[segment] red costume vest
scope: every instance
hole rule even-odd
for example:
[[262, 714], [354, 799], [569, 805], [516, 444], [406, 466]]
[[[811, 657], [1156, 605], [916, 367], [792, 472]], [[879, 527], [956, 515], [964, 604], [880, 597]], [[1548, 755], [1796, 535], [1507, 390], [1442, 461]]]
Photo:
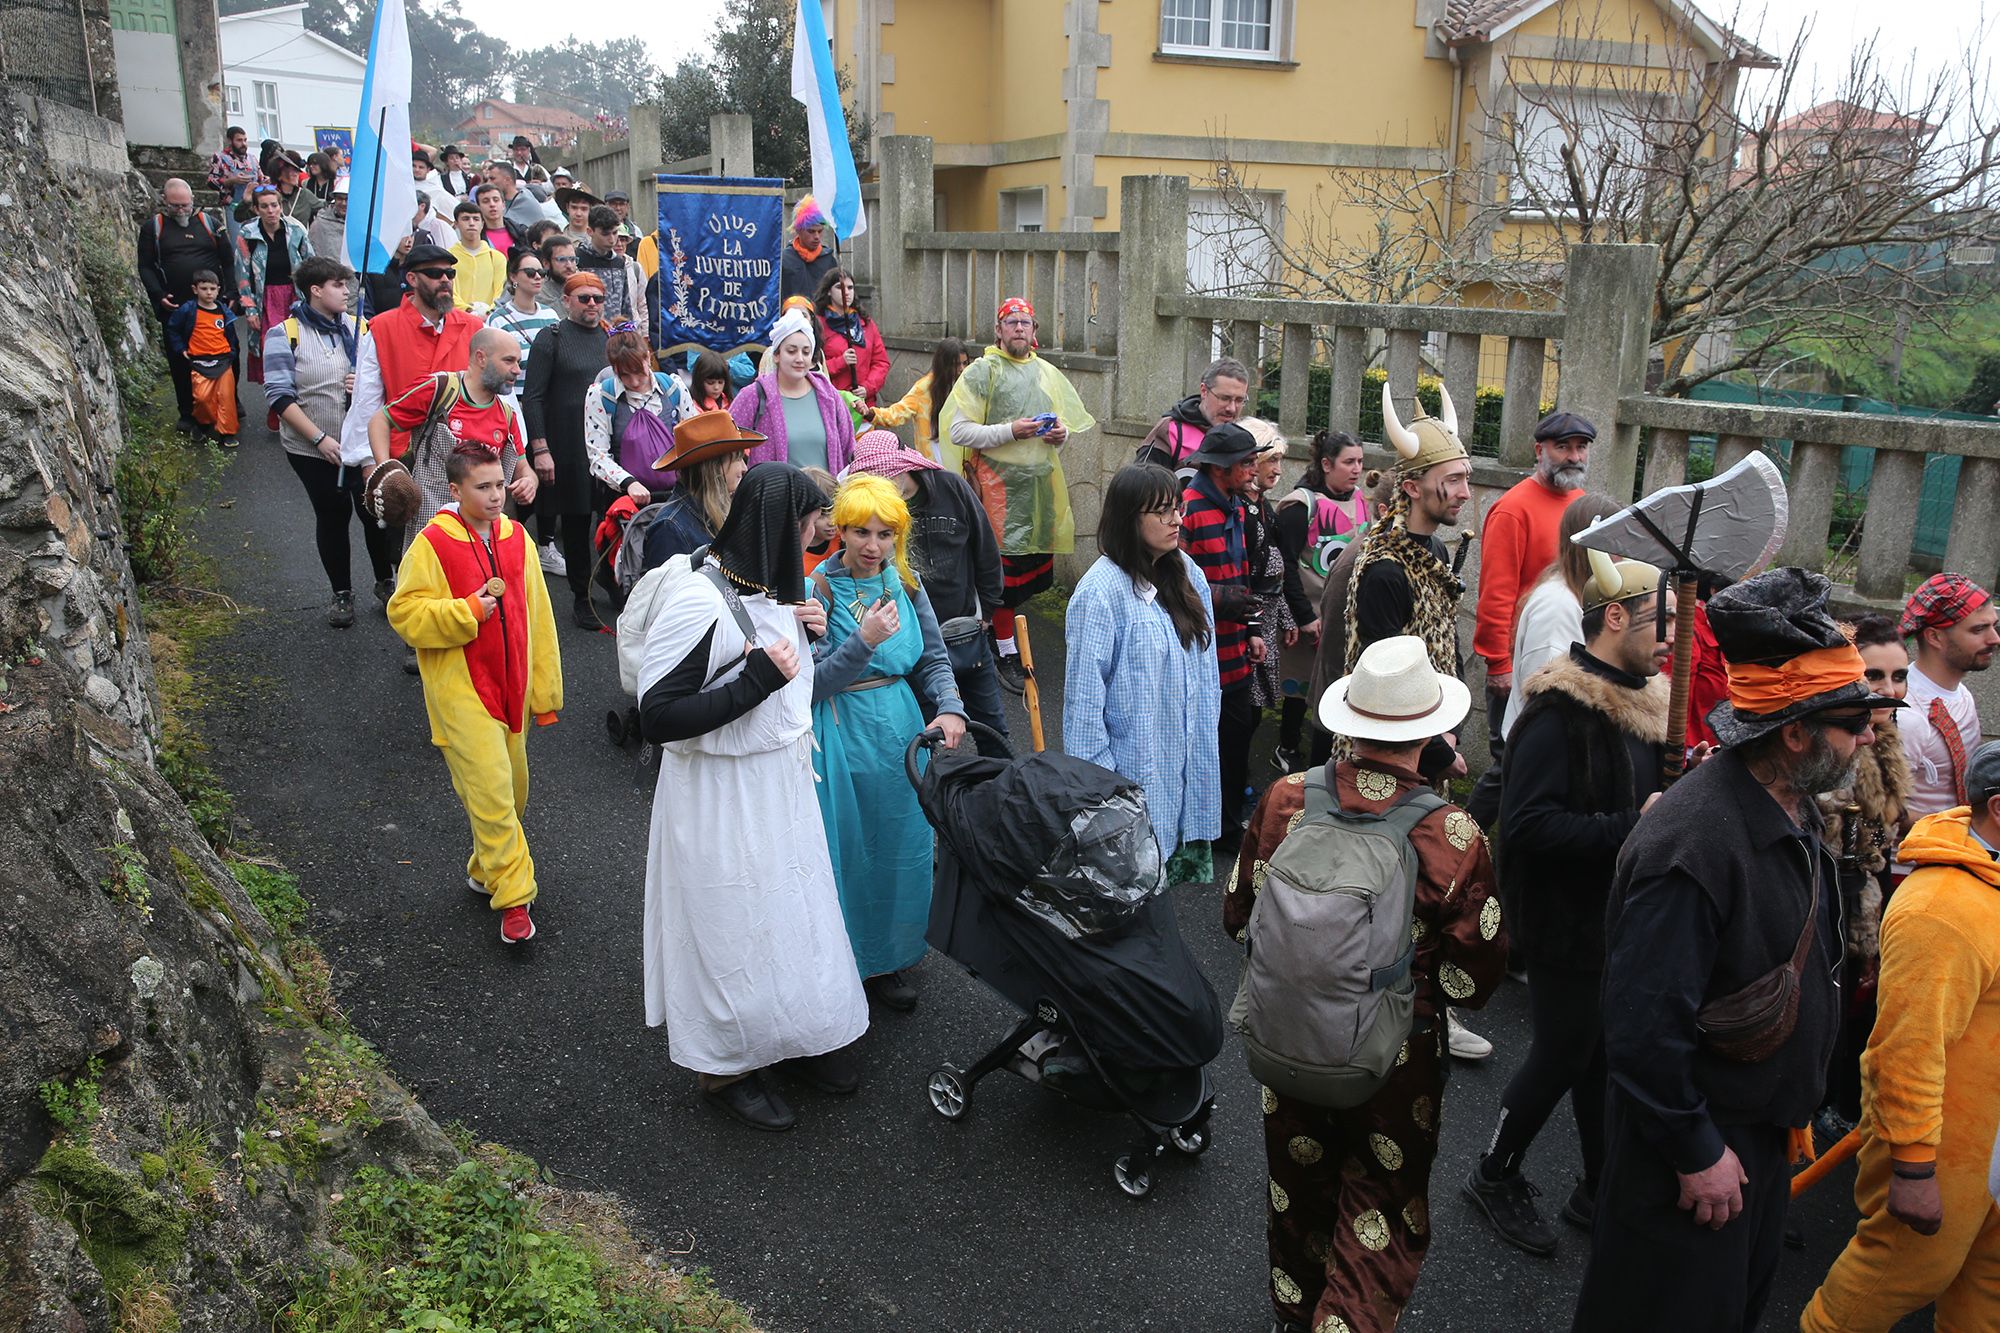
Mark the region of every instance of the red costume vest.
[[[463, 372], [469, 364], [469, 344], [472, 334], [483, 326], [482, 319], [455, 308], [447, 313], [439, 330], [433, 333], [407, 295], [401, 305], [370, 323], [386, 403], [394, 401], [422, 377], [441, 371]], [[392, 429], [391, 453], [400, 457], [408, 448], [408, 432]]]
[[454, 597], [470, 598], [497, 573], [507, 585], [495, 611], [481, 626], [477, 638], [463, 648], [471, 683], [490, 715], [516, 733], [523, 730], [528, 674], [527, 610], [524, 575], [528, 546], [521, 526], [503, 517], [495, 522], [484, 541], [473, 537], [456, 512], [444, 510], [423, 528], [422, 537], [432, 546]]

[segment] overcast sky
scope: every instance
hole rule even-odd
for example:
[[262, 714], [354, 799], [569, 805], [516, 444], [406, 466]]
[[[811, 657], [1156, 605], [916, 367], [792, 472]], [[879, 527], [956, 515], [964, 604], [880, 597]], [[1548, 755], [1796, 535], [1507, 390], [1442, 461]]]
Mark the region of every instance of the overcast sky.
[[[2000, 11], [2000, 0], [1987, 7], [1978, 0], [1903, 0], [1895, 5], [1876, 0], [1744, 0], [1735, 22], [1768, 50], [1783, 51], [1803, 21], [1814, 24], [1807, 60], [1821, 92], [1830, 90], [1844, 73], [1851, 50], [1882, 30], [1886, 16], [1902, 19], [1878, 43], [1878, 53], [1892, 72], [1914, 65], [1922, 72], [1960, 63], [1975, 31], [1983, 24], [1987, 33], [1985, 60], [1987, 79], [2000, 72], [2000, 42], [1993, 41], [1994, 13]], [[550, 6], [546, 0], [479, 0], [466, 11], [488, 31], [517, 46], [538, 46], [572, 34], [587, 41], [605, 31], [594, 7]], [[728, 0], [676, 0], [662, 11], [672, 19], [655, 25], [659, 35], [642, 34], [661, 68], [670, 69], [705, 45], [705, 36], [728, 10]], [[1707, 14], [1728, 23], [1736, 5], [1715, 0], [1700, 0]], [[551, 26], [551, 18], [577, 17], [574, 27]], [[960, 59], [963, 53], [949, 51], [939, 58]], [[1406, 0], [1369, 0], [1373, 3], [1410, 3]], [[903, 0], [904, 4], [921, 5], [927, 0]]]

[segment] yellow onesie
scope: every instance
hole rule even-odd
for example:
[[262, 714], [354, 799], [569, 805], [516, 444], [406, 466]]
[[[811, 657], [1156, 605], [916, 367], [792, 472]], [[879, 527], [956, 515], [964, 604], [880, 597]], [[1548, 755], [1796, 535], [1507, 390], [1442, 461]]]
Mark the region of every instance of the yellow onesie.
[[[406, 553], [386, 612], [391, 626], [417, 654], [433, 743], [441, 749], [471, 827], [474, 848], [466, 868], [469, 877], [488, 892], [495, 911], [526, 904], [537, 896], [534, 868], [521, 824], [530, 788], [523, 727], [530, 716], [539, 726], [553, 723], [562, 705], [561, 662], [553, 617], [539, 562], [520, 525], [502, 516], [482, 541], [476, 541], [455, 509], [448, 507], [435, 515]], [[478, 592], [497, 576], [505, 584], [497, 609], [482, 621]]]

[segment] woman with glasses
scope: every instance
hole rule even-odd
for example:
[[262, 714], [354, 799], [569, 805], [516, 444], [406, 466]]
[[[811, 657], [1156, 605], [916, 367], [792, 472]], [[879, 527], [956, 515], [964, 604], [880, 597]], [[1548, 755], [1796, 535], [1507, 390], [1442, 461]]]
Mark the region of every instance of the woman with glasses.
[[609, 361], [603, 324], [605, 284], [594, 273], [580, 272], [569, 277], [564, 289], [566, 317], [537, 334], [525, 372], [521, 404], [529, 440], [529, 453], [542, 487], [536, 502], [538, 536], [544, 545], [560, 539], [565, 576], [573, 596], [573, 622], [588, 631], [603, 628], [590, 599], [591, 544], [590, 531], [594, 500], [584, 429], [585, 400]]
[[506, 269], [507, 289], [503, 297], [486, 316], [486, 326], [512, 333], [522, 348], [522, 371], [514, 386], [505, 396], [518, 409], [534, 341], [543, 330], [557, 323], [561, 317], [558, 311], [539, 301], [547, 279], [547, 270], [540, 256], [530, 247], [516, 247], [508, 252]]
[[252, 382], [263, 383], [262, 330], [286, 318], [294, 301], [293, 273], [298, 265], [314, 253], [304, 224], [284, 215], [282, 198], [276, 186], [262, 183], [249, 193], [255, 215], [238, 229], [236, 276], [240, 306], [255, 335], [248, 373]]
[[[1898, 709], [1884, 707], [1870, 713], [1875, 742], [1856, 751], [1848, 786], [1818, 799], [1827, 823], [1823, 839], [1829, 848], [1844, 848], [1848, 818], [1856, 820], [1857, 874], [1844, 899], [1847, 947], [1842, 977], [1843, 1025], [1828, 1072], [1825, 1103], [1815, 1121], [1816, 1136], [1821, 1142], [1838, 1141], [1860, 1118], [1860, 1057], [1874, 1026], [1876, 982], [1880, 959], [1880, 922], [1898, 846], [1916, 818], [1908, 804], [1913, 779], [1895, 720]], [[1911, 660], [1894, 618], [1872, 613], [1855, 621], [1853, 638], [1864, 664], [1863, 680], [1871, 695], [1895, 699], [1906, 698]]]
[[1209, 586], [1198, 566], [1181, 550], [1181, 484], [1173, 473], [1155, 464], [1135, 464], [1122, 467], [1106, 485], [1099, 523], [1100, 557], [1077, 584], [1065, 617], [1068, 648], [1063, 709], [1064, 752], [1116, 771], [1143, 786], [1154, 830], [1174, 883], [1206, 882], [1214, 877], [1209, 845], [1222, 832], [1218, 737], [1221, 691]]

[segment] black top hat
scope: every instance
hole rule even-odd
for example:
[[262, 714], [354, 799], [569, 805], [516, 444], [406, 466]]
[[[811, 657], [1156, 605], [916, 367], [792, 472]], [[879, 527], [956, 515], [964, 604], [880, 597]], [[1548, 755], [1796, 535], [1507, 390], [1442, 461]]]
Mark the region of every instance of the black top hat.
[[1248, 459], [1258, 452], [1256, 440], [1247, 429], [1233, 422], [1212, 426], [1205, 434], [1198, 449], [1185, 458], [1187, 464], [1229, 467]]
[[[1794, 567], [1781, 567], [1747, 578], [1714, 595], [1705, 606], [1709, 622], [1726, 661], [1732, 664], [1777, 667], [1813, 651], [1850, 647], [1849, 638], [1826, 609], [1832, 586], [1823, 575]], [[1862, 682], [1857, 654], [1854, 680], [1795, 700], [1770, 713], [1746, 712], [1725, 699], [1709, 711], [1709, 724], [1723, 746], [1737, 745], [1818, 712], [1836, 708], [1877, 709], [1904, 706], [1904, 701], [1872, 694]]]

